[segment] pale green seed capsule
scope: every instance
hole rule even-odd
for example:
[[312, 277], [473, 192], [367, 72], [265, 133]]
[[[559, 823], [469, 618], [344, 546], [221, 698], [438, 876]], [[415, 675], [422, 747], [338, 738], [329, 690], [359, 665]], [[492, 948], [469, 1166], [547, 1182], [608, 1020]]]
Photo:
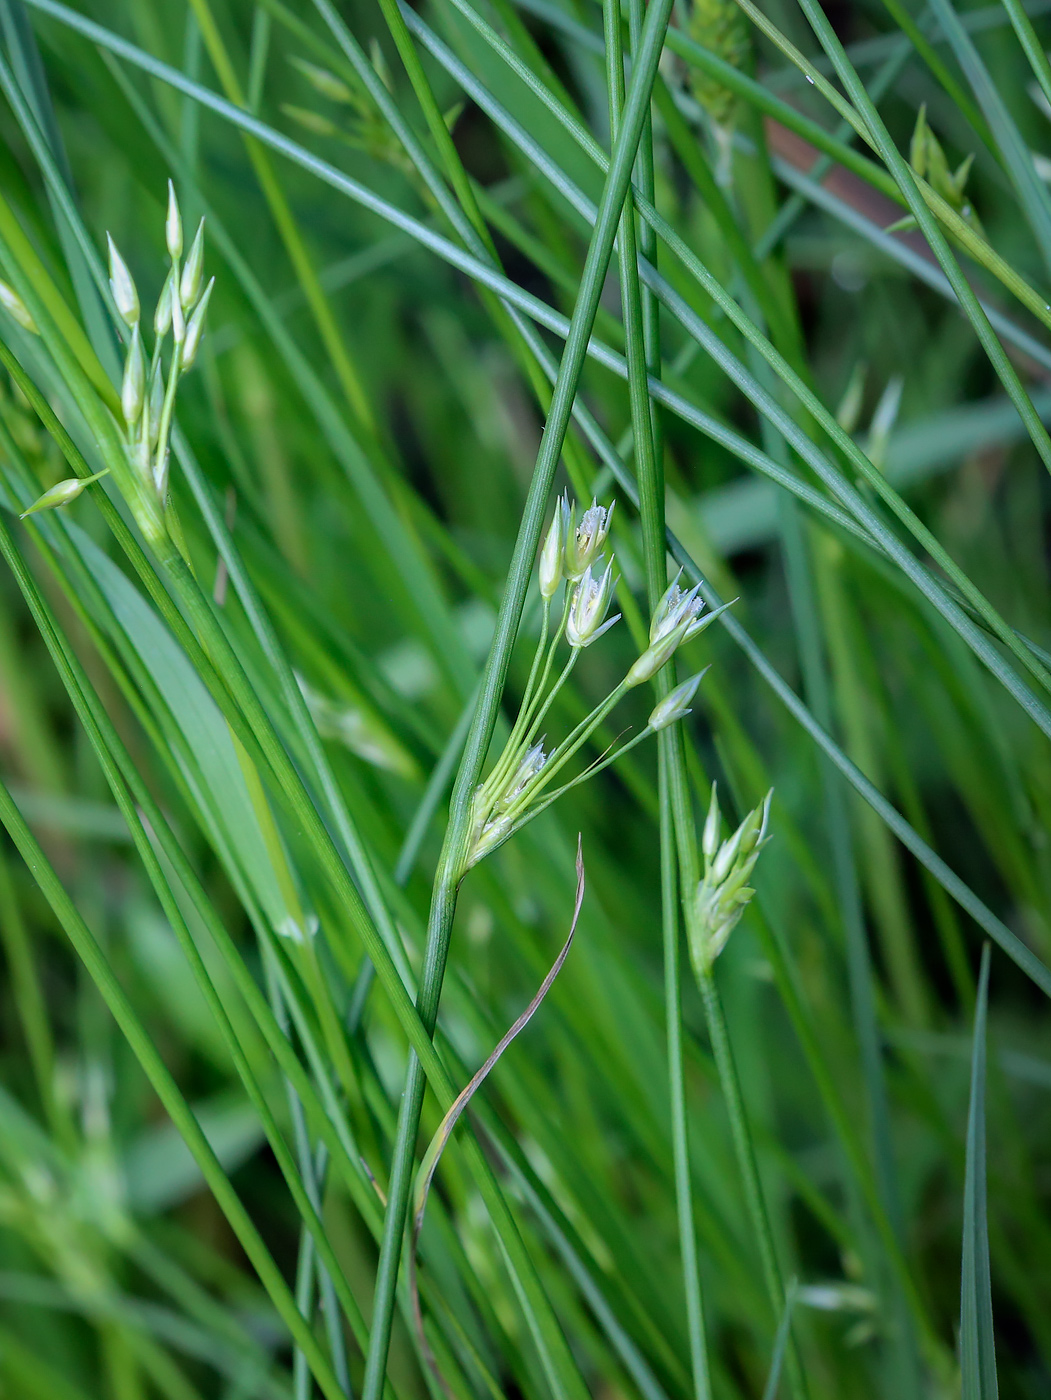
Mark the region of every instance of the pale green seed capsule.
[[27, 330], [35, 334], [39, 334], [39, 330], [28, 308], [20, 296], [7, 282], [0, 280], [0, 304], [17, 323]]
[[202, 217], [183, 268], [180, 283], [180, 300], [184, 311], [188, 313], [196, 301], [201, 288], [203, 269], [204, 247], [204, 220]]
[[133, 327], [138, 324], [140, 317], [140, 305], [138, 293], [134, 281], [126, 264], [116, 248], [111, 236], [107, 234], [110, 270], [109, 286], [118, 312], [127, 326]]
[[172, 288], [173, 276], [170, 272], [166, 279], [155, 310], [154, 321], [154, 331], [158, 339], [163, 339], [169, 332], [172, 322]]
[[122, 385], [121, 398], [122, 412], [126, 423], [130, 429], [140, 420], [145, 398], [145, 365], [140, 334], [138, 324], [133, 331], [126, 361]]
[[691, 677], [676, 687], [658, 703], [650, 715], [648, 727], [656, 733], [691, 713], [690, 704], [707, 669]]
[[539, 583], [542, 596], [549, 601], [557, 590], [563, 578], [563, 555], [570, 516], [568, 499], [564, 494], [557, 502], [554, 516], [542, 549], [539, 566]]
[[718, 849], [721, 830], [721, 814], [717, 797], [717, 784], [713, 782], [709, 809], [704, 826], [702, 838], [702, 850], [706, 864], [710, 864]]
[[620, 613], [604, 622], [614, 590], [613, 565], [612, 559], [600, 580], [594, 578], [590, 565], [585, 571], [575, 589], [566, 626], [566, 640], [572, 648], [583, 648], [595, 641], [620, 618]]
[[564, 569], [566, 577], [572, 581], [581, 579], [587, 569], [598, 561], [610, 529], [615, 505], [615, 500], [608, 509], [599, 505], [593, 500], [592, 505], [583, 513], [579, 525], [574, 528], [572, 511], [568, 520], [564, 551]]
[[182, 369], [187, 370], [193, 367], [203, 335], [206, 312], [215, 282], [214, 276], [209, 282], [189, 322], [186, 333], [182, 356]]
[[173, 183], [169, 178], [168, 185], [168, 207], [165, 225], [165, 234], [167, 250], [173, 261], [180, 257], [183, 245], [183, 235], [181, 214], [175, 192]]
[[22, 519], [39, 512], [57, 508], [69, 503], [78, 498], [86, 486], [107, 474], [108, 469], [85, 478], [72, 478], [61, 481], [47, 490], [30, 506], [19, 515]]

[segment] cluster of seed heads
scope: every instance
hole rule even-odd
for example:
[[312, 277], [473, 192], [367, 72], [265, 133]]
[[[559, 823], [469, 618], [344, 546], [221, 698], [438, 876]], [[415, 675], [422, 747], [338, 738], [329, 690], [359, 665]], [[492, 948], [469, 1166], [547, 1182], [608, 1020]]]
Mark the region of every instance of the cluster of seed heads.
[[[184, 260], [183, 255], [183, 224], [175, 191], [169, 179], [165, 238], [170, 266], [153, 316], [153, 348], [148, 365], [141, 325], [141, 305], [138, 290], [129, 268], [108, 234], [109, 284], [114, 306], [129, 334], [120, 397], [126, 449], [140, 487], [149, 492], [163, 511], [167, 499], [170, 438], [177, 386], [182, 375], [193, 367], [202, 341], [206, 314], [215, 278], [203, 285], [204, 219], [200, 223]], [[75, 500], [88, 485], [108, 473], [108, 468], [91, 476], [65, 479], [47, 490], [22, 513], [22, 517], [65, 505]], [[40, 333], [22, 298], [6, 282], [0, 281], [0, 304], [26, 331]], [[170, 333], [173, 344], [165, 374], [164, 345]]]
[[713, 783], [710, 807], [702, 834], [703, 875], [695, 890], [693, 916], [689, 921], [690, 953], [698, 977], [707, 975], [755, 892], [748, 883], [761, 851], [770, 838], [767, 832], [772, 791], [747, 815], [734, 833], [725, 840], [721, 840], [722, 822], [716, 788]]
[[[544, 797], [545, 789], [627, 691], [654, 677], [680, 646], [708, 627], [724, 609], [705, 612], [698, 586], [684, 591], [677, 575], [652, 614], [648, 645], [618, 685], [563, 742], [549, 753], [539, 730], [555, 696], [582, 652], [619, 621], [620, 614], [608, 616], [616, 583], [613, 560], [603, 556], [615, 509], [594, 502], [578, 516], [565, 494], [559, 499], [540, 554], [538, 574], [544, 609], [542, 635], [520, 712], [503, 753], [475, 794], [471, 842], [465, 863], [468, 867], [483, 858], [568, 789], [610, 763], [643, 738], [685, 717], [704, 673], [694, 674], [657, 703], [644, 730], [612, 755], [601, 758], [577, 778]], [[555, 648], [563, 636], [570, 649], [569, 659], [555, 682], [548, 688]], [[564, 583], [565, 593], [561, 622], [548, 645], [550, 606]]]
[[[199, 350], [214, 279], [203, 285], [204, 222], [202, 218], [188, 252], [183, 260], [183, 224], [174, 188], [169, 180], [165, 239], [170, 265], [153, 317], [154, 346], [148, 362], [142, 334], [140, 298], [132, 275], [110, 236], [108, 240], [111, 291], [117, 311], [130, 332], [121, 391], [121, 405], [129, 453], [143, 480], [151, 485], [163, 505], [167, 495], [169, 442], [176, 389], [180, 376], [192, 367]], [[173, 343], [165, 376], [163, 349], [169, 333]]]

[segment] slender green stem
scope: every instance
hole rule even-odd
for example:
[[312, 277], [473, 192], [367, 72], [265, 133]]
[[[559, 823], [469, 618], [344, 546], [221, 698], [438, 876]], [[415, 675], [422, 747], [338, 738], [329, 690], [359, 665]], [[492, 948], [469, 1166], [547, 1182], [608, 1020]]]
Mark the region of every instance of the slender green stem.
[[[435, 880], [417, 1008], [426, 1031], [434, 1030], [456, 905], [456, 890], [463, 871], [471, 825], [471, 799], [484, 762], [538, 544], [547, 501], [565, 437], [646, 114], [673, 0], [654, 0], [648, 12], [621, 128], [617, 137], [555, 387], [485, 671], [482, 692], [453, 792], [449, 822]], [[415, 1056], [411, 1057], [396, 1137], [383, 1242], [377, 1276], [372, 1330], [362, 1400], [377, 1400], [388, 1354], [395, 1290], [424, 1086], [423, 1075]], [[577, 1367], [571, 1362], [565, 1372], [575, 1392], [579, 1387]]]
[[[676, 1210], [695, 1400], [711, 1400], [711, 1382], [693, 1208], [683, 1050], [679, 930], [673, 810], [669, 791], [675, 783], [685, 789], [686, 771], [677, 725], [658, 734], [658, 794], [660, 814], [662, 927], [666, 1033]], [[625, 341], [632, 429], [636, 456], [645, 571], [650, 611], [655, 608], [667, 584], [664, 485], [658, 421], [649, 394], [650, 376], [659, 377], [661, 366], [656, 302], [648, 288], [644, 289], [639, 275], [634, 200], [627, 201], [622, 215], [619, 246], [621, 295], [624, 309]], [[619, 4], [606, 0], [603, 8], [607, 55], [606, 71], [612, 128], [616, 132], [621, 118], [623, 79]], [[674, 685], [674, 659], [654, 677], [656, 698], [663, 699]], [[652, 150], [640, 173], [643, 196], [652, 196]], [[632, 4], [629, 19], [633, 49], [637, 49], [638, 5]], [[652, 229], [646, 229], [647, 253], [653, 255]]]

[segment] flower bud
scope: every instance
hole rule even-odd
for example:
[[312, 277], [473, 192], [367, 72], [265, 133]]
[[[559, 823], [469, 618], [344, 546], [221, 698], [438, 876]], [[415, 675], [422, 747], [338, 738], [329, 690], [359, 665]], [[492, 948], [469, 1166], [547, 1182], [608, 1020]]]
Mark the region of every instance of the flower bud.
[[581, 648], [588, 646], [619, 620], [620, 614], [604, 622], [612, 596], [615, 581], [613, 577], [613, 563], [611, 559], [600, 581], [594, 578], [590, 565], [585, 571], [574, 592], [566, 627], [566, 639], [572, 648]]
[[209, 282], [199, 302], [192, 315], [187, 328], [182, 356], [182, 369], [187, 370], [193, 367], [203, 335], [206, 312], [215, 281], [214, 276]]
[[578, 526], [573, 529], [573, 519], [575, 512], [571, 512], [567, 525], [564, 553], [564, 568], [566, 577], [572, 581], [580, 580], [588, 568], [598, 560], [604, 546], [611, 524], [615, 502], [607, 509], [593, 500], [591, 507], [585, 511]]
[[56, 508], [69, 503], [78, 498], [86, 486], [102, 477], [107, 473], [104, 471], [85, 478], [72, 478], [61, 481], [44, 492], [36, 501], [20, 514], [20, 520], [39, 512]]
[[154, 332], [158, 339], [162, 339], [167, 335], [172, 323], [172, 295], [173, 273], [169, 272], [156, 306], [154, 318]]
[[721, 814], [717, 797], [717, 784], [713, 782], [709, 809], [704, 826], [702, 838], [702, 851], [706, 865], [710, 864], [718, 848], [721, 829]]
[[671, 583], [655, 609], [651, 619], [649, 638], [651, 645], [656, 643], [671, 632], [683, 622], [694, 618], [703, 610], [704, 602], [699, 596], [700, 584], [685, 593], [679, 587], [682, 569]]
[[0, 280], [0, 304], [16, 322], [26, 330], [39, 335], [39, 330], [28, 308], [20, 296], [7, 282]]
[[141, 416], [145, 397], [145, 366], [139, 327], [135, 324], [126, 360], [121, 393], [122, 412], [127, 425], [130, 429], [136, 424]]
[[129, 328], [138, 324], [140, 317], [140, 304], [136, 286], [128, 268], [118, 251], [111, 236], [107, 234], [109, 255], [110, 273], [109, 285], [118, 313]]
[[168, 206], [165, 224], [165, 235], [167, 249], [172, 260], [177, 260], [181, 255], [183, 244], [183, 235], [181, 215], [173, 184], [169, 178], [168, 185]]
[[683, 718], [691, 712], [689, 704], [696, 692], [700, 683], [708, 668], [691, 677], [676, 687], [658, 703], [650, 715], [648, 727], [656, 733]]
[[202, 281], [204, 250], [204, 219], [202, 218], [182, 270], [179, 293], [183, 311], [187, 313], [197, 300]]
[[570, 509], [567, 496], [563, 495], [557, 500], [554, 516], [542, 549], [539, 565], [539, 582], [541, 594], [545, 600], [551, 600], [563, 578], [563, 556], [570, 519]]
[[766, 835], [772, 792], [768, 792], [762, 803], [748, 814], [731, 837], [719, 845], [720, 817], [713, 783], [712, 801], [701, 841], [706, 870], [695, 892], [694, 918], [690, 928], [690, 952], [698, 974], [707, 975], [755, 892], [748, 882], [760, 854], [768, 839]]
[[625, 683], [630, 687], [636, 686], [652, 678], [668, 661], [681, 644], [702, 632], [723, 612], [732, 605], [736, 599], [698, 618], [692, 602], [685, 610], [680, 620], [670, 631], [666, 629], [666, 616], [658, 617], [659, 608], [651, 625], [651, 636], [657, 637], [630, 668]]

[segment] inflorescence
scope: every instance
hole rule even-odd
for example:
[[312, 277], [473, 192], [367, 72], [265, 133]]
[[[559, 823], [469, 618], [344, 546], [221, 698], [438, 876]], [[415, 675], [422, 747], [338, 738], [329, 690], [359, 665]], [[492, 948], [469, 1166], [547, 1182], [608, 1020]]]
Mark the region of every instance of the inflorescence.
[[[690, 677], [661, 700], [652, 712], [644, 730], [613, 752], [602, 756], [576, 777], [550, 792], [551, 783], [628, 691], [654, 677], [682, 644], [706, 629], [729, 604], [707, 612], [698, 587], [683, 591], [677, 575], [651, 616], [648, 645], [616, 687], [550, 752], [541, 726], [584, 649], [594, 643], [619, 620], [620, 614], [608, 616], [617, 580], [612, 557], [606, 562], [603, 553], [614, 512], [594, 502], [578, 519], [565, 494], [559, 500], [539, 558], [539, 584], [542, 601], [541, 633], [519, 712], [507, 742], [494, 767], [474, 793], [471, 837], [464, 868], [471, 868], [564, 793], [612, 763], [646, 737], [685, 717], [704, 672]], [[552, 682], [556, 652], [564, 637], [570, 654]], [[552, 602], [564, 584], [564, 598], [559, 622], [552, 632]]]
[[[129, 333], [120, 394], [121, 432], [132, 473], [132, 506], [143, 527], [162, 516], [167, 507], [170, 442], [177, 388], [181, 377], [192, 368], [200, 348], [214, 277], [204, 285], [204, 219], [200, 223], [184, 259], [182, 218], [172, 183], [169, 179], [165, 237], [169, 266], [153, 318], [153, 347], [148, 356], [143, 337], [141, 302], [136, 284], [112, 237], [108, 236], [109, 286], [117, 313]], [[92, 476], [67, 479], [50, 488], [22, 514], [27, 515], [64, 505], [76, 499], [88, 484], [107, 474], [108, 468]], [[0, 304], [29, 331], [37, 330], [27, 309], [11, 288], [0, 282]], [[165, 346], [170, 334], [173, 346], [166, 356]]]

